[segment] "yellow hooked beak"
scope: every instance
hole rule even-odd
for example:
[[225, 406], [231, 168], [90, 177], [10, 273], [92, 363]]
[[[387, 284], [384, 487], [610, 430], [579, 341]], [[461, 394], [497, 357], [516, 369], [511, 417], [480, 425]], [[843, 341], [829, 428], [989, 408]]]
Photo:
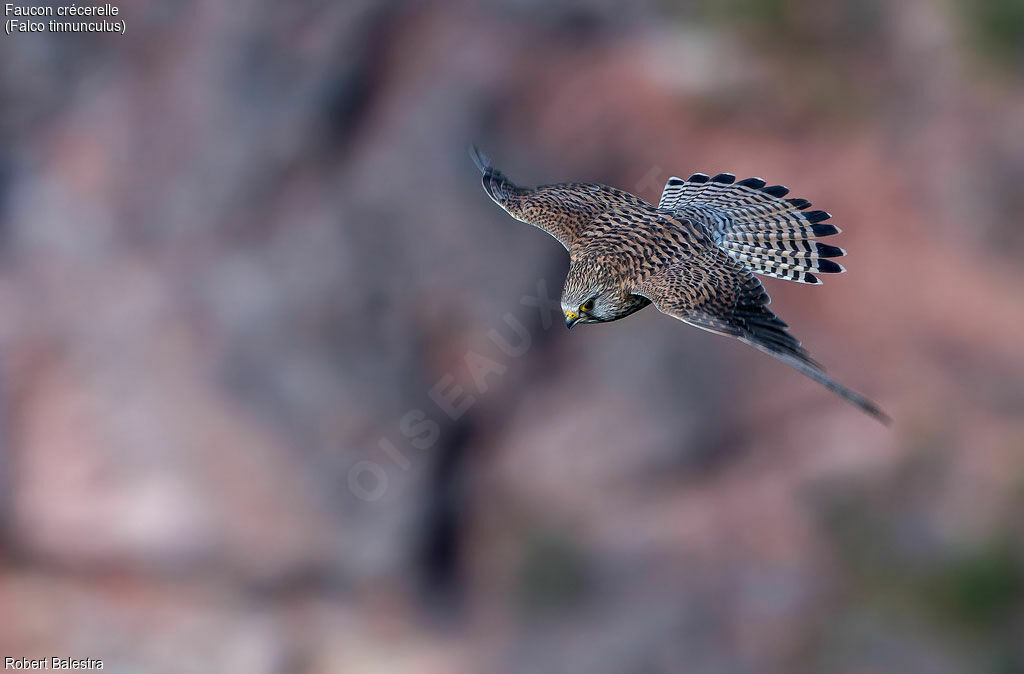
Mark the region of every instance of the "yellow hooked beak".
[[565, 318], [566, 327], [570, 329], [582, 318], [577, 312], [571, 311], [564, 312]]

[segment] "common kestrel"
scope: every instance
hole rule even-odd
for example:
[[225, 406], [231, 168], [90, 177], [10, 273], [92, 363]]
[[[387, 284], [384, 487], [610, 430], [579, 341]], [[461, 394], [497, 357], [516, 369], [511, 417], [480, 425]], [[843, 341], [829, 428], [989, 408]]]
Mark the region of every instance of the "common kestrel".
[[826, 211], [807, 209], [812, 205], [805, 199], [785, 198], [789, 189], [779, 185], [768, 186], [760, 177], [736, 181], [733, 174], [706, 175], [698, 172], [687, 179], [669, 178], [657, 207], [624, 190], [594, 183], [560, 183], [529, 188], [516, 185], [492, 166], [490, 160], [473, 146], [471, 154], [481, 172], [486, 193], [511, 216], [548, 232], [570, 252], [570, 265], [560, 302], [568, 328], [580, 323], [601, 323], [621, 319], [653, 303], [660, 311], [699, 328], [735, 338], [785, 362], [886, 424], [890, 419], [873, 401], [833, 380], [787, 330], [787, 325], [766, 307], [771, 299], [754, 273], [809, 284], [821, 284], [816, 274], [844, 272], [844, 268], [831, 259], [846, 254], [843, 249], [815, 241], [838, 232]]

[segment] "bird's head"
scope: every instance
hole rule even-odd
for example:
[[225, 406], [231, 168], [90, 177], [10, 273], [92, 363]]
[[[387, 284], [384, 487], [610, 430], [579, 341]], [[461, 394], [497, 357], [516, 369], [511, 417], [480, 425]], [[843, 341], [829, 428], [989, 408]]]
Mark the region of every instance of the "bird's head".
[[622, 315], [623, 294], [613, 280], [584, 266], [572, 265], [566, 280], [561, 299], [561, 306], [567, 327], [571, 328], [578, 323], [594, 323], [614, 320]]

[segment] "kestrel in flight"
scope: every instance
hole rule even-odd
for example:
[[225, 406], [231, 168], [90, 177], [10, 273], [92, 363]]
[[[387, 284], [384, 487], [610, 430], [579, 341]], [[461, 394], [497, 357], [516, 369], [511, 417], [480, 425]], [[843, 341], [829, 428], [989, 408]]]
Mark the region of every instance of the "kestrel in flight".
[[518, 186], [492, 167], [490, 160], [474, 147], [470, 153], [481, 171], [483, 187], [492, 200], [513, 217], [546, 231], [570, 252], [570, 265], [560, 302], [568, 328], [580, 323], [601, 323], [621, 319], [653, 303], [662, 312], [696, 327], [738, 339], [787, 363], [886, 424], [890, 419], [874, 402], [831, 379], [768, 307], [770, 298], [754, 273], [809, 284], [821, 284], [816, 274], [844, 272], [844, 268], [831, 259], [846, 254], [843, 249], [815, 241], [841, 231], [827, 221], [831, 214], [821, 210], [809, 210], [810, 201], [786, 197], [789, 189], [754, 178], [737, 181], [732, 174], [706, 175], [698, 172], [687, 179], [669, 178], [657, 207], [624, 190], [593, 183], [561, 183], [530, 188]]

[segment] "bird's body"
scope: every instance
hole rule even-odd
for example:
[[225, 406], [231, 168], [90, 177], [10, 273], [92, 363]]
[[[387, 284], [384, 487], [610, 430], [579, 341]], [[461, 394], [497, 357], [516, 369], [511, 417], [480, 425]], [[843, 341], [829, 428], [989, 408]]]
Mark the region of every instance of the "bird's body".
[[669, 179], [658, 206], [617, 188], [588, 183], [566, 183], [527, 188], [513, 184], [474, 148], [473, 157], [483, 174], [482, 182], [488, 195], [510, 215], [552, 234], [570, 253], [570, 265], [561, 299], [567, 325], [615, 321], [653, 304], [663, 312], [702, 329], [737, 338], [791, 365], [883, 421], [888, 419], [872, 401], [832, 380], [788, 331], [787, 326], [766, 307], [771, 300], [754, 273], [819, 285], [817, 274], [845, 271], [829, 258], [846, 254], [842, 249], [816, 242], [815, 238], [838, 233], [825, 211], [806, 211], [810, 203], [802, 199], [783, 199], [789, 190], [780, 186], [767, 187], [762, 179], [735, 180], [735, 176], [694, 174], [687, 180]]

